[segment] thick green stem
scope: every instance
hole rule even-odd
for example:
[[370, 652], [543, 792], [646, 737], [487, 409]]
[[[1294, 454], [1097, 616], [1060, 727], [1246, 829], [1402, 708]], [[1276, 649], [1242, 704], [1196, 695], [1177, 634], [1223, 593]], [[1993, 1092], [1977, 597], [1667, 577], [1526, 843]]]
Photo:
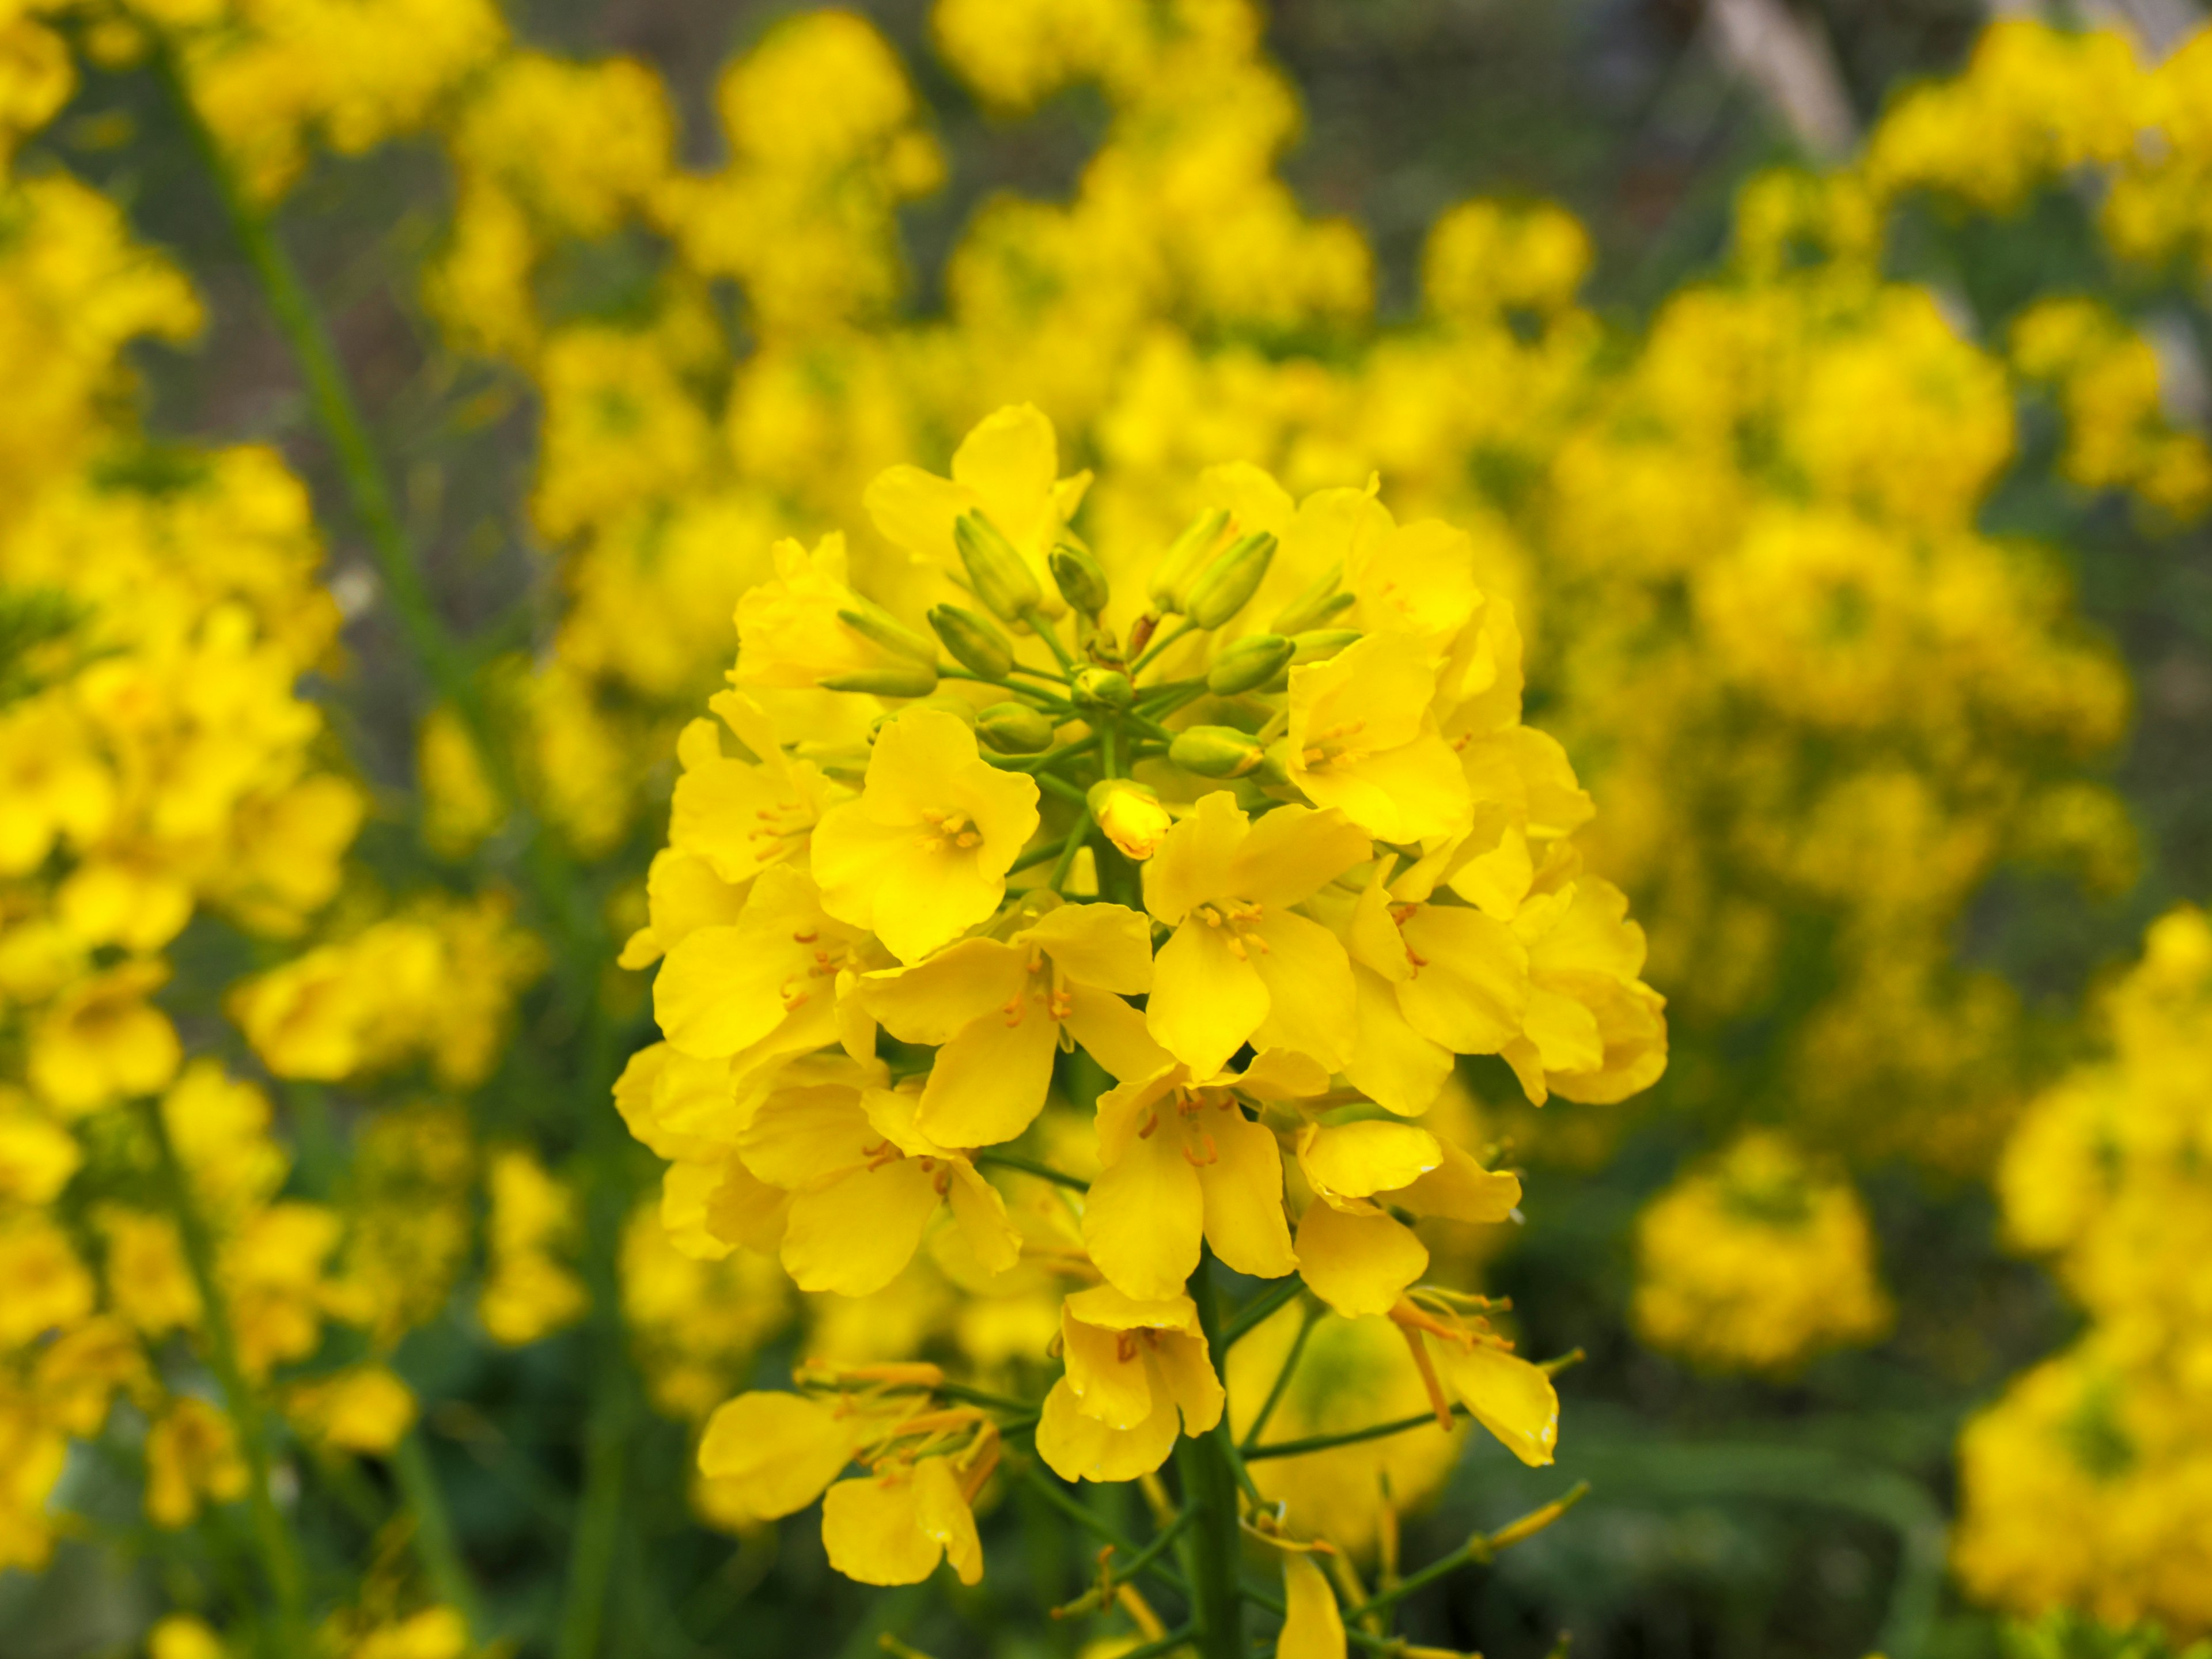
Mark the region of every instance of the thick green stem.
[[266, 1425], [258, 1396], [246, 1378], [218, 1274], [213, 1237], [198, 1207], [157, 1102], [143, 1102], [143, 1115], [203, 1312], [208, 1360], [222, 1395], [226, 1409], [235, 1424], [248, 1470], [247, 1498], [254, 1540], [274, 1603], [277, 1652], [287, 1656], [309, 1651], [304, 1574], [271, 1492], [271, 1466]]
[[[1206, 1659], [1246, 1659], [1242, 1628], [1241, 1541], [1239, 1534], [1235, 1453], [1225, 1409], [1220, 1421], [1209, 1432], [1179, 1442], [1177, 1460], [1182, 1480], [1184, 1506], [1192, 1515], [1188, 1557], [1199, 1653]], [[1219, 1313], [1208, 1254], [1192, 1279], [1190, 1286], [1217, 1373], [1224, 1368], [1227, 1350], [1219, 1335]]]
[[391, 1460], [394, 1474], [414, 1522], [414, 1544], [423, 1569], [439, 1598], [459, 1612], [468, 1626], [472, 1644], [483, 1641], [487, 1631], [475, 1583], [459, 1552], [447, 1506], [420, 1430], [415, 1428], [401, 1439]]

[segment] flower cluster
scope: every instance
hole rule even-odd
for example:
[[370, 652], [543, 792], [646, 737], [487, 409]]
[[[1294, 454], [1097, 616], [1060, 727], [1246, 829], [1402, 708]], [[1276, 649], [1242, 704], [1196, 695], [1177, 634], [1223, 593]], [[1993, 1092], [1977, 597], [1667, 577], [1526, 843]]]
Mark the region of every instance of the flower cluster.
[[[1421, 1285], [1431, 1259], [1414, 1220], [1494, 1224], [1513, 1213], [1520, 1183], [1422, 1124], [1461, 1054], [1500, 1055], [1531, 1098], [1613, 1102], [1650, 1084], [1665, 1063], [1661, 1000], [1639, 980], [1644, 943], [1617, 890], [1583, 870], [1571, 835], [1591, 811], [1559, 745], [1520, 721], [1521, 647], [1510, 605], [1474, 583], [1465, 534], [1437, 520], [1399, 525], [1368, 488], [1291, 498], [1256, 468], [1218, 467], [1200, 482], [1208, 504], [1166, 548], [1090, 546], [1070, 525], [1088, 479], [1060, 477], [1052, 426], [1032, 407], [991, 415], [957, 448], [949, 477], [894, 467], [866, 492], [877, 530], [910, 556], [934, 604], [905, 621], [850, 586], [842, 542], [779, 547], [777, 577], [740, 599], [732, 684], [684, 734], [668, 847], [653, 862], [650, 919], [626, 959], [659, 962], [653, 1004], [665, 1040], [634, 1058], [617, 1092], [632, 1129], [671, 1162], [663, 1209], [679, 1249], [774, 1250], [802, 1291], [878, 1293], [939, 1232], [988, 1279], [1021, 1271], [1027, 1241], [991, 1176], [1048, 1113], [1095, 1106], [1090, 1180], [1065, 1176], [1074, 1235], [1043, 1264], [1066, 1283], [1055, 1344], [1066, 1364], [1034, 1426], [1037, 1455], [1068, 1480], [1133, 1480], [1221, 1421], [1224, 1401], [1202, 1255], [1260, 1280], [1294, 1274], [1341, 1319], [1394, 1321], [1443, 1421], [1455, 1401], [1529, 1463], [1550, 1461], [1557, 1408], [1548, 1381], [1485, 1322], [1481, 1300]], [[762, 1516], [788, 1514], [830, 1487], [824, 1524], [833, 1563], [869, 1583], [910, 1582], [946, 1553], [966, 1577], [981, 1570], [967, 1511], [998, 1455], [1000, 1428], [985, 1413], [871, 1401], [878, 1385], [929, 1389], [895, 1365], [818, 1379], [848, 1404], [748, 1394], [718, 1413], [702, 1450], [707, 1475]], [[801, 1478], [781, 1449], [796, 1438], [820, 1447]]]
[[[2002, 1398], [1968, 1424], [1959, 1445], [1964, 1504], [1953, 1560], [1976, 1595], [2026, 1613], [2074, 1607], [2119, 1626], [2154, 1618], [2179, 1633], [2212, 1630], [2212, 1356], [2203, 1316], [2212, 1290], [2207, 1170], [2212, 1146], [2212, 924], [2196, 908], [2178, 908], [2152, 926], [2141, 959], [2104, 1000], [2110, 1057], [2075, 1071], [2033, 1103], [2008, 1146], [1999, 1178], [2007, 1228], [2018, 1249], [2055, 1257], [2060, 1279], [2089, 1317], [2074, 1345], [2016, 1378]], [[2064, 1516], [2118, 1518], [2124, 1524], [2067, 1525]]]

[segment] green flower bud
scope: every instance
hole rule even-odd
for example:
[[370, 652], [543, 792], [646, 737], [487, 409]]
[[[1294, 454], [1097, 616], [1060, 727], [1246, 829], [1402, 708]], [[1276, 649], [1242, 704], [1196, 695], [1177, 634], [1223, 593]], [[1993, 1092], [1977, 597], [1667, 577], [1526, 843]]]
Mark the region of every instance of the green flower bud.
[[960, 515], [954, 523], [954, 541], [975, 594], [990, 611], [1006, 622], [1017, 621], [1042, 601], [1042, 593], [1033, 571], [1020, 554], [980, 512], [972, 510]]
[[1073, 682], [1073, 698], [1079, 707], [1121, 712], [1128, 709], [1133, 702], [1133, 689], [1126, 672], [1094, 665], [1079, 672]]
[[1339, 591], [1342, 577], [1341, 564], [1333, 564], [1314, 585], [1276, 617], [1271, 631], [1291, 636], [1321, 627], [1353, 605], [1357, 596]]
[[1052, 746], [1054, 736], [1054, 724], [1044, 714], [1027, 705], [1009, 700], [986, 707], [975, 714], [975, 727], [981, 744], [1002, 754], [1024, 755], [1041, 753]]
[[1091, 553], [1072, 542], [1061, 541], [1052, 549], [1047, 562], [1059, 591], [1070, 605], [1094, 620], [1105, 607], [1111, 595], [1107, 576]]
[[839, 620], [854, 631], [898, 656], [934, 665], [938, 655], [935, 647], [873, 605], [866, 604], [838, 610]]
[[1002, 679], [1010, 672], [1015, 659], [1012, 647], [1005, 635], [988, 619], [970, 611], [947, 604], [939, 604], [927, 612], [927, 621], [947, 652], [966, 670], [988, 679]]
[[1170, 746], [1167, 758], [1176, 766], [1200, 776], [1227, 779], [1243, 776], [1261, 764], [1267, 752], [1255, 737], [1231, 727], [1213, 726], [1192, 726], [1176, 735]]
[[1158, 563], [1149, 582], [1148, 597], [1155, 610], [1161, 612], [1181, 611], [1184, 591], [1228, 525], [1230, 516], [1226, 509], [1217, 508], [1200, 514], [1173, 542]]
[[1317, 629], [1300, 633], [1291, 641], [1294, 649], [1288, 660], [1292, 666], [1327, 660], [1363, 637], [1360, 631], [1353, 629]]
[[1279, 635], [1262, 634], [1239, 641], [1223, 652], [1206, 674], [1206, 690], [1218, 696], [1234, 696], [1262, 685], [1273, 679], [1291, 661], [1295, 647], [1291, 641]]
[[1233, 618], [1250, 599], [1266, 574], [1278, 543], [1274, 535], [1263, 531], [1239, 538], [1213, 560], [1192, 584], [1183, 611], [1189, 620], [1201, 628], [1217, 628]]
[[903, 663], [869, 671], [829, 678], [819, 682], [823, 690], [907, 698], [925, 696], [936, 689], [939, 677], [934, 664]]

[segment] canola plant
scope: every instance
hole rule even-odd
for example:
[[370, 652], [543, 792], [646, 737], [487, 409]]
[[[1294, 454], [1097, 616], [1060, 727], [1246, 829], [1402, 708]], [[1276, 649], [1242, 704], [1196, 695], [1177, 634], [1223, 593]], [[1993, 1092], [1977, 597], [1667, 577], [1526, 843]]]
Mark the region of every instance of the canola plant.
[[[2146, 272], [2212, 275], [2212, 33], [2150, 67], [2117, 34], [1993, 25], [1962, 76], [1900, 95], [1852, 162], [1751, 179], [1720, 264], [1632, 328], [1580, 304], [1590, 242], [1558, 208], [1473, 200], [1431, 228], [1416, 318], [1380, 320], [1361, 234], [1305, 210], [1275, 170], [1300, 117], [1244, 0], [938, 0], [934, 50], [999, 119], [1094, 88], [1105, 131], [1066, 200], [986, 199], [921, 306], [899, 226], [949, 167], [905, 64], [868, 21], [837, 10], [789, 17], [722, 71], [718, 164], [684, 164], [671, 95], [642, 63], [559, 59], [520, 42], [489, 0], [29, 0], [0, 22], [6, 207], [0, 286], [0, 1567], [40, 1573], [63, 1542], [159, 1566], [137, 1651], [446, 1659], [508, 1643], [582, 1659], [613, 1644], [611, 1599], [655, 1493], [678, 1492], [726, 1619], [775, 1566], [777, 1523], [815, 1508], [828, 1565], [866, 1585], [1004, 1583], [994, 1510], [1081, 1543], [1095, 1577], [1061, 1606], [988, 1604], [1073, 1653], [1438, 1654], [1397, 1631], [1409, 1599], [1561, 1522], [1580, 1486], [1424, 1562], [1401, 1559], [1401, 1524], [1443, 1487], [1474, 1423], [1532, 1468], [1572, 1440], [1552, 1377], [1485, 1275], [1523, 1214], [1516, 1157], [1586, 1170], [1657, 1118], [1697, 1150], [1637, 1220], [1624, 1327], [1694, 1367], [1787, 1382], [1824, 1351], [1880, 1342], [1896, 1316], [1856, 1176], [1899, 1165], [1997, 1188], [2017, 1248], [2051, 1258], [2088, 1326], [1966, 1427], [1954, 1559], [1960, 1591], [2001, 1611], [2207, 1630], [2193, 1244], [2205, 927], [2176, 911], [2105, 1003], [2116, 1058], [2056, 1077], [2014, 991], [1956, 950], [1960, 920], [2000, 867], [2041, 864], [2109, 892], [2134, 879], [2136, 837], [2104, 773], [2130, 716], [2124, 667], [2076, 610], [2063, 555], [1996, 522], [2023, 470], [2079, 515], [2119, 499], [2157, 545], [2212, 507], [2212, 450], [2165, 405], [2154, 342], [2129, 313]], [[435, 149], [452, 206], [413, 283], [440, 357], [530, 402], [532, 576], [502, 622], [456, 630], [282, 222], [316, 169], [398, 143]], [[71, 167], [68, 133], [132, 88], [200, 170], [295, 366], [366, 567], [333, 574], [306, 487], [276, 453], [149, 431], [130, 354], [205, 325], [191, 280]], [[545, 1473], [513, 1468], [527, 1412], [484, 1377], [556, 1351], [580, 1370], [553, 1592], [510, 1599], [447, 1490], [463, 1442], [542, 1509]], [[1901, 270], [1900, 225], [1989, 221], [2094, 185], [2103, 290], [2036, 293], [1998, 313]], [[404, 760], [377, 738], [341, 627], [368, 617], [405, 664]], [[478, 1369], [422, 1364], [429, 1333]]]

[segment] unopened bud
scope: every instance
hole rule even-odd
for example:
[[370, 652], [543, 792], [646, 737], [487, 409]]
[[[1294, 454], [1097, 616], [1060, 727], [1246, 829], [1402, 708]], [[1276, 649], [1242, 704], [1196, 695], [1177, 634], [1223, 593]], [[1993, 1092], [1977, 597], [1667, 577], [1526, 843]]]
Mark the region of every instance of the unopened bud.
[[1316, 629], [1299, 634], [1292, 639], [1293, 652], [1289, 659], [1290, 665], [1299, 665], [1328, 660], [1364, 636], [1357, 629]]
[[1340, 591], [1343, 570], [1340, 563], [1333, 564], [1313, 585], [1277, 616], [1271, 626], [1273, 631], [1290, 636], [1321, 627], [1355, 604], [1356, 595]]
[[1103, 779], [1089, 789], [1087, 799], [1094, 819], [1115, 848], [1131, 860], [1144, 861], [1156, 854], [1173, 822], [1152, 790], [1126, 778]]
[[864, 672], [826, 678], [819, 683], [827, 690], [907, 698], [925, 696], [936, 689], [939, 677], [934, 664], [904, 662]]
[[1218, 696], [1234, 696], [1265, 684], [1274, 678], [1291, 662], [1295, 647], [1292, 641], [1279, 635], [1267, 634], [1250, 636], [1237, 642], [1223, 652], [1208, 672], [1206, 682], [1208, 691]]
[[978, 738], [988, 748], [1003, 754], [1023, 755], [1040, 753], [1053, 745], [1054, 726], [1043, 714], [1024, 704], [1007, 700], [988, 707], [976, 713], [975, 725]]
[[902, 658], [934, 665], [938, 653], [934, 646], [876, 607], [865, 604], [840, 609], [837, 613], [841, 622], [866, 638]]
[[1041, 602], [1042, 594], [1034, 572], [1018, 550], [980, 512], [971, 510], [960, 515], [954, 523], [954, 541], [975, 594], [990, 611], [1005, 621], [1014, 622]]
[[1128, 710], [1133, 701], [1133, 689], [1127, 673], [1096, 665], [1079, 671], [1073, 682], [1073, 698], [1078, 707], [1120, 712]]
[[1164, 613], [1182, 611], [1183, 593], [1229, 523], [1230, 516], [1226, 509], [1216, 508], [1200, 514], [1168, 548], [1153, 571], [1148, 587], [1148, 597], [1154, 609]]
[[1261, 765], [1267, 751], [1253, 736], [1231, 727], [1199, 725], [1178, 732], [1170, 743], [1167, 757], [1172, 764], [1200, 776], [1225, 779], [1241, 777]]
[[1004, 678], [1011, 671], [1015, 659], [1011, 642], [988, 619], [961, 607], [942, 603], [928, 611], [927, 621], [947, 652], [966, 670], [990, 680]]
[[1183, 611], [1188, 619], [1200, 628], [1217, 628], [1233, 618], [1249, 600], [1266, 575], [1278, 542], [1272, 533], [1261, 532], [1241, 538], [1217, 556], [1193, 582]]
[[1048, 568], [1060, 595], [1076, 610], [1095, 620], [1109, 602], [1111, 590], [1107, 576], [1093, 555], [1073, 542], [1061, 541], [1048, 554]]

